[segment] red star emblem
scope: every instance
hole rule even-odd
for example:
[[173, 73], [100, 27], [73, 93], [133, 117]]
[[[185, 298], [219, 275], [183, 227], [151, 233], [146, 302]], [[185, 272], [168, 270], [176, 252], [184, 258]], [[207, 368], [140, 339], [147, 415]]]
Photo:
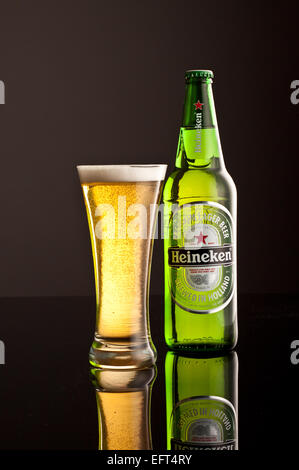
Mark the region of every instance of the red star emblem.
[[200, 100], [198, 100], [197, 103], [194, 103], [195, 109], [198, 110], [198, 109], [202, 110], [202, 105], [203, 107], [204, 103], [200, 103]]
[[204, 236], [202, 232], [200, 232], [200, 233], [198, 236], [194, 236], [195, 239], [197, 239], [198, 244], [201, 243], [206, 244], [206, 238], [209, 236]]

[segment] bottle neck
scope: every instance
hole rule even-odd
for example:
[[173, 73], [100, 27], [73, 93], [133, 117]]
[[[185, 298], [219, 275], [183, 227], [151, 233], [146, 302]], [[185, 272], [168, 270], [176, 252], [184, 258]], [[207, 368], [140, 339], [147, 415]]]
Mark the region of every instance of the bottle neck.
[[223, 160], [220, 140], [218, 130], [211, 80], [201, 81], [197, 80], [186, 83], [186, 87], [182, 126], [180, 130], [176, 161], [176, 168], [196, 168], [200, 167], [211, 168], [218, 168], [223, 165]]

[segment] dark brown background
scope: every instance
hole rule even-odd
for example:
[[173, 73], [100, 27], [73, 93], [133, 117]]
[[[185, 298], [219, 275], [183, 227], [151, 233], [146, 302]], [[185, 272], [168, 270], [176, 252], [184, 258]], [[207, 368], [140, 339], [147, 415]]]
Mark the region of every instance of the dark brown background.
[[[101, 1], [97, 0], [23, 1], [0, 1], [0, 78], [6, 85], [6, 104], [0, 107], [1, 206], [0, 255], [0, 296], [33, 296], [88, 295], [94, 292], [91, 253], [86, 217], [75, 164], [87, 164], [161, 162], [173, 167], [184, 94], [184, 70], [191, 68], [213, 69], [215, 73], [214, 93], [225, 160], [238, 188], [239, 228], [239, 291], [244, 292], [291, 292], [297, 289], [297, 175], [298, 148], [297, 144], [299, 109], [290, 102], [290, 82], [299, 79], [297, 25], [299, 7], [292, 3], [220, 1]], [[154, 250], [152, 292], [162, 293], [162, 286], [161, 241]]]

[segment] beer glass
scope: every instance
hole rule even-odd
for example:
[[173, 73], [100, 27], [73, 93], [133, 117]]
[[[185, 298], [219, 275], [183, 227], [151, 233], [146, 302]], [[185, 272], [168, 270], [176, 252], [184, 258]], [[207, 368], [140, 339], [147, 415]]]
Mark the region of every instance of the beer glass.
[[204, 353], [200, 355], [188, 351], [176, 353], [172, 351], [167, 353], [165, 360], [166, 414], [167, 426], [167, 449], [179, 451], [214, 450], [238, 450], [238, 355], [233, 351], [226, 353]]
[[156, 358], [156, 352], [150, 336], [148, 302], [151, 259], [156, 217], [161, 194], [161, 189], [167, 165], [123, 165], [83, 166], [77, 167], [85, 201], [92, 245], [96, 290], [96, 330], [89, 357], [92, 366], [107, 368], [119, 367], [130, 368], [140, 368], [154, 365]]

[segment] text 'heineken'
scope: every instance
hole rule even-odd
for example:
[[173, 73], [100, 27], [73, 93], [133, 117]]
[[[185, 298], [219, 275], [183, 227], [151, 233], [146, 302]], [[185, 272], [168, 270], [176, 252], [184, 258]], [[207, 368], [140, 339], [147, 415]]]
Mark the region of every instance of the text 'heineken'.
[[164, 239], [165, 255], [165, 341], [171, 349], [196, 350], [232, 349], [237, 341], [236, 256], [236, 189], [233, 181], [225, 168], [218, 131], [212, 91], [213, 72], [205, 70], [191, 70], [186, 72], [186, 90], [182, 126], [180, 131], [175, 169], [167, 180], [164, 190], [164, 226], [168, 234]]

